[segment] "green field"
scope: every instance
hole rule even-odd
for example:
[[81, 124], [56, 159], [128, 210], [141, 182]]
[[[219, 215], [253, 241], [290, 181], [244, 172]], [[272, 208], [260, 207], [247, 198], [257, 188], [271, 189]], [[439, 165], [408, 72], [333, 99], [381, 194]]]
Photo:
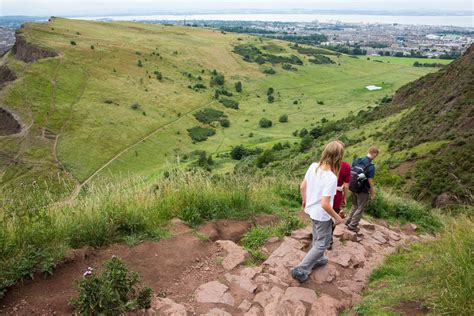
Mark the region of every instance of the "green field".
[[376, 56], [369, 56], [370, 60], [375, 61], [382, 61], [385, 63], [395, 64], [400, 65], [413, 66], [414, 62], [425, 63], [431, 63], [448, 64], [453, 61], [451, 60], [445, 59], [423, 58], [401, 57]]
[[[54, 19], [51, 23], [29, 24], [21, 31], [29, 42], [61, 52], [60, 57], [43, 59], [28, 65], [7, 54], [3, 60], [21, 77], [1, 93], [0, 102], [15, 111], [29, 129], [20, 136], [0, 138], [3, 154], [19, 159], [20, 163], [2, 170], [2, 184], [14, 186], [21, 182], [40, 178], [57, 180], [58, 176], [70, 184], [87, 182], [101, 175], [150, 174], [167, 169], [179, 162], [194, 160], [192, 153], [198, 149], [214, 155], [227, 152], [234, 146], [240, 144], [266, 147], [276, 142], [287, 141], [291, 143], [299, 140], [291, 132], [318, 123], [322, 119], [335, 120], [373, 105], [383, 96], [392, 94], [401, 86], [435, 69], [409, 67], [405, 63], [411, 60], [403, 57], [401, 64], [390, 58], [391, 63], [379, 63], [363, 58], [329, 55], [335, 63], [318, 65], [308, 62], [311, 57], [297, 53], [287, 42], [197, 28], [129, 23], [104, 23], [62, 19]], [[213, 108], [223, 111], [230, 121], [230, 128], [215, 126], [215, 135], [202, 142], [193, 142], [186, 131], [192, 127], [205, 125], [196, 120], [193, 114], [204, 108]], [[303, 65], [293, 65], [297, 70], [284, 70], [281, 63], [273, 65], [267, 62], [262, 65], [244, 61], [243, 57], [232, 52], [236, 45], [251, 45], [267, 53], [282, 56], [295, 55], [303, 61]], [[231, 98], [239, 103], [239, 110], [226, 108], [214, 98], [215, 88], [210, 86], [213, 69], [225, 76], [224, 88], [234, 94]], [[273, 127], [263, 129], [258, 124], [261, 118], [272, 119]], [[228, 159], [218, 160], [222, 170], [231, 170], [233, 164]], [[273, 87], [275, 102], [268, 103], [266, 93], [269, 87]], [[372, 84], [383, 86], [381, 91], [367, 91], [364, 86]], [[242, 81], [243, 91], [236, 93], [234, 83]], [[281, 114], [288, 114], [288, 123], [278, 123]], [[270, 75], [262, 73], [265, 68], [273, 68], [277, 74]], [[203, 84], [207, 89], [189, 89], [199, 83]], [[53, 138], [41, 137], [52, 132]], [[156, 70], [161, 74], [161, 80], [157, 79]]]

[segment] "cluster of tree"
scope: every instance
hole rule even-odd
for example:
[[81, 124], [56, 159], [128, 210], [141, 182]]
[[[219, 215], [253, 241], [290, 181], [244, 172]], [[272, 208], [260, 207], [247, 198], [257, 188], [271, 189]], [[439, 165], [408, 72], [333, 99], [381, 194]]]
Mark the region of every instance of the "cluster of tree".
[[311, 57], [308, 61], [314, 64], [332, 64], [336, 63], [329, 58], [329, 57], [319, 54], [314, 54], [312, 59]]
[[212, 72], [212, 74], [210, 82], [211, 87], [214, 86], [218, 85], [219, 86], [223, 86], [225, 82], [225, 78], [223, 74], [219, 73], [214, 69]]
[[440, 68], [445, 66], [444, 64], [438, 63], [423, 63], [416, 61], [415, 61], [413, 65], [415, 67], [435, 67]]
[[298, 69], [290, 64], [284, 63], [282, 66], [283, 69], [286, 70], [293, 71], [297, 71]]
[[277, 73], [276, 72], [273, 68], [269, 67], [271, 68], [265, 68], [263, 71], [263, 73], [272, 75]]
[[243, 57], [244, 60], [248, 62], [254, 62], [258, 64], [263, 64], [267, 62], [274, 64], [286, 63], [291, 64], [302, 65], [303, 61], [295, 55], [287, 56], [279, 56], [271, 54], [263, 54], [261, 50], [252, 45], [246, 44], [244, 45], [238, 45], [234, 46], [233, 52]]
[[248, 156], [259, 154], [263, 151], [261, 148], [253, 148], [255, 149], [250, 148], [246, 148], [242, 145], [238, 145], [238, 146], [233, 147], [230, 153], [231, 158], [235, 160], [240, 160]]
[[220, 95], [229, 96], [227, 97], [232, 97], [233, 95], [233, 93], [227, 90], [223, 87], [216, 88], [214, 98], [218, 99]]
[[309, 35], [304, 35], [306, 36], [298, 35], [287, 35], [273, 37], [280, 39], [296, 43], [303, 44], [315, 45], [328, 40], [327, 36], [323, 34], [313, 34]]
[[237, 26], [224, 26], [220, 27], [221, 30], [227, 32], [241, 33], [248, 34], [273, 34], [277, 33], [275, 31], [258, 28], [249, 27]]
[[208, 155], [206, 151], [200, 150], [195, 152], [198, 156], [198, 159], [196, 163], [196, 166], [205, 170], [210, 171], [212, 170], [212, 166], [214, 165], [214, 162], [211, 154]]
[[[223, 111], [220, 111], [215, 109], [209, 108], [207, 108], [195, 113], [194, 116], [196, 119], [202, 123], [206, 124], [210, 124], [213, 122], [220, 122], [222, 126], [226, 127], [228, 127], [223, 125], [231, 124], [227, 118], [227, 117]], [[224, 124], [221, 123], [224, 122]]]
[[211, 128], [206, 128], [197, 126], [187, 130], [189, 135], [194, 142], [200, 142], [204, 141], [208, 139], [208, 137], [212, 136], [215, 134], [215, 130]]
[[363, 49], [358, 46], [350, 47], [352, 46], [337, 44], [339, 45], [324, 45], [324, 48], [337, 52], [350, 55], [366, 55], [368, 51]]
[[219, 102], [225, 106], [225, 107], [233, 109], [239, 109], [239, 103], [231, 99], [221, 99]]

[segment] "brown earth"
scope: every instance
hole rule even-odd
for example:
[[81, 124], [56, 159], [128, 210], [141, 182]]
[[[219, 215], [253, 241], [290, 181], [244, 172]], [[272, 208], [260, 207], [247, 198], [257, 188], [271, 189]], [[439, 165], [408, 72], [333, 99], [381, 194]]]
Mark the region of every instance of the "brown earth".
[[21, 130], [21, 124], [20, 124], [12, 113], [0, 107], [0, 136], [10, 135], [19, 133]]
[[21, 33], [16, 33], [16, 40], [12, 50], [13, 53], [16, 58], [28, 63], [30, 63], [42, 58], [53, 57], [58, 56], [58, 53], [49, 49], [37, 46], [31, 43], [29, 43]]
[[0, 89], [2, 89], [8, 82], [16, 80], [17, 78], [13, 71], [12, 71], [5, 65], [0, 65]]

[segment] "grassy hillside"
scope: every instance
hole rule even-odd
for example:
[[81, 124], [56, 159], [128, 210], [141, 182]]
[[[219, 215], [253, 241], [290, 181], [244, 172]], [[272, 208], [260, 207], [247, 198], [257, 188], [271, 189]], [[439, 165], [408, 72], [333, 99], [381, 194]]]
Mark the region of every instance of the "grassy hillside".
[[[214, 155], [228, 151], [237, 144], [269, 146], [278, 141], [299, 141], [291, 132], [316, 123], [323, 119], [334, 120], [374, 105], [382, 96], [391, 94], [402, 85], [434, 70], [404, 64], [375, 62], [364, 58], [327, 55], [331, 64], [315, 64], [309, 60], [317, 59], [306, 51], [293, 48], [286, 42], [196, 28], [128, 23], [104, 23], [59, 19], [43, 24], [28, 24], [20, 30], [20, 35], [34, 45], [59, 52], [60, 56], [26, 64], [8, 53], [3, 60], [20, 78], [1, 91], [0, 103], [18, 114], [27, 129], [19, 136], [0, 138], [2, 158], [1, 185], [16, 189], [20, 183], [27, 185], [35, 180], [37, 187], [48, 183], [47, 191], [53, 192], [53, 187], [72, 187], [101, 175], [147, 174], [170, 168], [170, 164], [194, 160], [193, 152], [198, 149]], [[227, 129], [213, 122], [214, 128], [196, 120], [194, 113], [207, 108], [223, 111], [231, 124]], [[247, 62], [244, 56], [234, 53], [236, 46], [251, 46], [270, 56], [265, 63]], [[192, 141], [187, 130], [197, 126], [214, 129], [216, 134], [201, 142]], [[239, 102], [239, 110], [224, 107], [219, 100], [225, 98]], [[294, 55], [303, 63], [289, 65], [277, 59]], [[224, 85], [210, 84], [215, 73], [224, 75]], [[272, 127], [264, 129], [258, 126], [261, 118], [272, 119]], [[215, 90], [232, 92], [233, 96], [215, 98]], [[364, 87], [370, 84], [380, 85], [382, 90], [369, 92]], [[224, 159], [221, 170], [230, 170], [233, 162]], [[274, 88], [273, 103], [267, 101], [267, 90]], [[288, 114], [288, 123], [278, 121], [281, 114]], [[236, 92], [235, 84], [239, 80], [242, 84], [242, 92]], [[276, 74], [266, 74], [271, 67]]]

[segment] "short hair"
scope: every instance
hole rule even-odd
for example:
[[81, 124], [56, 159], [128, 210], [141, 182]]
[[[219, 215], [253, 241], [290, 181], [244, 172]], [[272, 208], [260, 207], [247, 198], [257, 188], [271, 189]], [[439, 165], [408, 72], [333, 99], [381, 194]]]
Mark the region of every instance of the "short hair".
[[369, 153], [375, 155], [379, 154], [379, 150], [377, 146], [373, 145], [369, 147], [368, 152]]

